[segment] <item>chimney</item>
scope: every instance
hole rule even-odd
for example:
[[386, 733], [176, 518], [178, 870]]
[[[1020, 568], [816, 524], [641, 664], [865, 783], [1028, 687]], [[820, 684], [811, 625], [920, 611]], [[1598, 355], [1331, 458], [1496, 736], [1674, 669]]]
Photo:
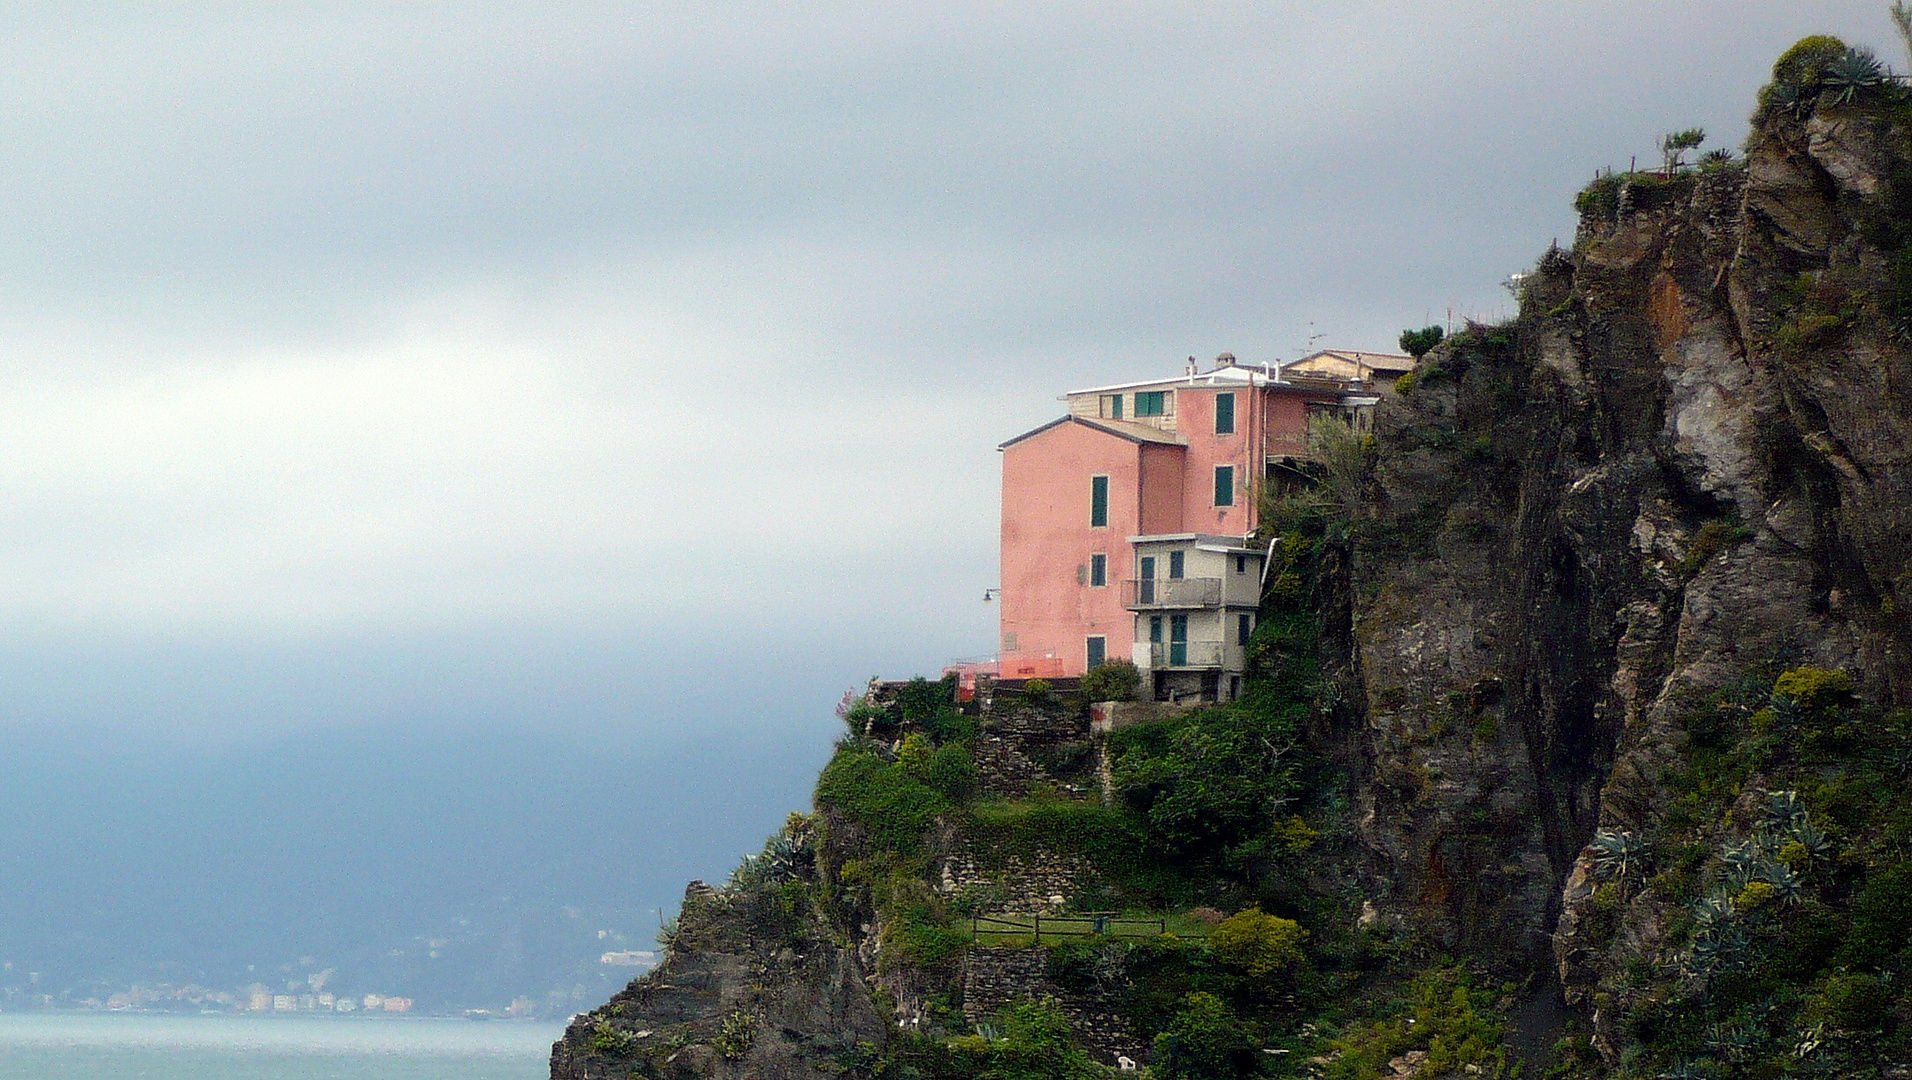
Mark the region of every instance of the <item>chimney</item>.
[[1236, 358], [1231, 352], [1223, 352], [1216, 357], [1215, 364], [1216, 371], [1226, 368], [1233, 368], [1236, 364]]

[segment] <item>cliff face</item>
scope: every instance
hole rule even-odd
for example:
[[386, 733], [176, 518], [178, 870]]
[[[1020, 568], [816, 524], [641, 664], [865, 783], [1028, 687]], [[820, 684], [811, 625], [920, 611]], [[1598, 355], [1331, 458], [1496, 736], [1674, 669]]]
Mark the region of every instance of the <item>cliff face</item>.
[[[1381, 413], [1359, 506], [1308, 544], [1316, 658], [1305, 722], [1266, 738], [1152, 718], [1131, 741], [1091, 736], [1086, 715], [1059, 706], [983, 715], [980, 735], [939, 714], [847, 748], [867, 786], [891, 777], [858, 824], [846, 767], [819, 789], [821, 839], [795, 824], [743, 887], [691, 897], [664, 966], [573, 1026], [553, 1053], [553, 1078], [802, 1076], [883, 1072], [900, 1031], [947, 1040], [976, 1019], [966, 913], [1073, 906], [1262, 905], [1301, 918], [1319, 975], [1256, 989], [1199, 945], [1117, 948], [1024, 966], [1042, 993], [1089, 987], [1064, 1009], [1084, 1046], [1147, 1056], [1194, 1031], [1168, 993], [1135, 989], [1148, 979], [1241, 1019], [1242, 1075], [1299, 1068], [1357, 1077], [1372, 1052], [1396, 1077], [1460, 1067], [1434, 1043], [1322, 1034], [1326, 1003], [1402, 984], [1443, 954], [1504, 986], [1495, 1008], [1516, 1051], [1575, 1076], [1685, 1068], [1695, 1054], [1717, 1075], [1762, 1075], [1771, 1061], [1905, 1063], [1912, 999], [1898, 988], [1912, 903], [1893, 906], [1911, 824], [1903, 789], [1912, 762], [1912, 481], [1912, 110], [1895, 92], [1838, 101], [1828, 92], [1805, 105], [1765, 103], [1744, 157], [1681, 173], [1600, 177], [1581, 197], [1582, 224], [1571, 251], [1550, 251], [1523, 281], [1520, 317], [1503, 327], [1469, 327], [1432, 351]], [[1170, 858], [1179, 877], [1148, 876], [1154, 814], [1197, 748], [1255, 745], [1270, 753], [1246, 772], [1287, 769], [1305, 750], [1329, 780], [1264, 791], [1267, 820]], [[1267, 638], [1262, 677], [1299, 685], [1295, 639]], [[985, 814], [946, 768], [982, 765], [981, 796], [1012, 802]], [[1237, 1075], [1196, 1070], [1171, 1056], [1154, 1061], [1163, 1076]], [[1472, 1051], [1468, 1073], [1492, 1075], [1509, 1060]], [[1041, 825], [1035, 847], [1002, 846], [1020, 824]], [[1779, 1047], [1791, 1026], [1819, 1034]], [[1146, 845], [1138, 859], [1109, 836]]]
[[1626, 965], [1654, 954], [1677, 911], [1651, 888], [1631, 898], [1617, 928], [1591, 911], [1598, 883], [1589, 842], [1597, 827], [1643, 837], [1664, 822], [1689, 740], [1678, 717], [1764, 668], [1804, 665], [1850, 673], [1861, 697], [1894, 706], [1912, 700], [1907, 554], [1912, 552], [1912, 358], [1892, 305], [1902, 293], [1912, 165], [1905, 130], [1877, 111], [1820, 109], [1806, 121], [1775, 113], [1757, 127], [1744, 162], [1687, 175], [1601, 178], [1582, 198], [1582, 227], [1571, 252], [1550, 252], [1523, 284], [1522, 314], [1513, 326], [1470, 330], [1427, 356], [1409, 393], [1384, 414], [1377, 460], [1383, 510], [1358, 555], [1351, 619], [1372, 769], [1360, 796], [1372, 878], [1384, 917], [1432, 919], [1443, 942], [1513, 974], [1556, 960], [1567, 1003], [1592, 1011], [1610, 1061], [1627, 1040], [1611, 1026]]

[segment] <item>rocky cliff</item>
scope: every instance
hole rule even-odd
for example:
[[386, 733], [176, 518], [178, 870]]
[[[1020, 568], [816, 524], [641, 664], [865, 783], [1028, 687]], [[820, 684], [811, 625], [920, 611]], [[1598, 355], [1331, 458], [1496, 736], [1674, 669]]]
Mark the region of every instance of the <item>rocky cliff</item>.
[[[819, 814], [794, 825], [727, 890], [690, 898], [663, 966], [572, 1027], [554, 1051], [552, 1076], [1086, 1075], [1137, 1058], [1161, 1076], [1512, 1074], [1518, 1061], [1570, 1075], [1912, 1075], [1912, 809], [1905, 790], [1912, 756], [1912, 422], [1912, 103], [1843, 44], [1811, 38], [1779, 62], [1742, 158], [1714, 155], [1696, 168], [1600, 177], [1580, 196], [1580, 233], [1525, 276], [1515, 322], [1466, 328], [1430, 351], [1383, 409], [1353, 477], [1330, 469], [1320, 493], [1269, 508], [1288, 536], [1257, 635], [1255, 687], [1241, 708], [1098, 726], [1068, 697], [1010, 693], [965, 717], [945, 700], [868, 701], [819, 788]], [[1044, 909], [1161, 914], [1166, 936], [1054, 942], [978, 934], [979, 921]], [[962, 999], [966, 964], [986, 955], [991, 973], [1028, 969], [1028, 995], [1057, 998], [1057, 1009], [982, 1025]], [[1054, 1030], [1073, 1031], [1071, 1050], [1042, 1044]], [[1044, 959], [1010, 964], [1009, 946]]]

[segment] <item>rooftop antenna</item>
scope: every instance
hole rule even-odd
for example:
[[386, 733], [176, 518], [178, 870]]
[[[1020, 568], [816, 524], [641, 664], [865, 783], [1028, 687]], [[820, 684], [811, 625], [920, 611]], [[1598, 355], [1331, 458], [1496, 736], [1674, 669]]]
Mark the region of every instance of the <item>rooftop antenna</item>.
[[1318, 340], [1326, 336], [1325, 333], [1315, 331], [1315, 321], [1309, 320], [1309, 334], [1302, 354], [1304, 358], [1315, 351], [1315, 345]]

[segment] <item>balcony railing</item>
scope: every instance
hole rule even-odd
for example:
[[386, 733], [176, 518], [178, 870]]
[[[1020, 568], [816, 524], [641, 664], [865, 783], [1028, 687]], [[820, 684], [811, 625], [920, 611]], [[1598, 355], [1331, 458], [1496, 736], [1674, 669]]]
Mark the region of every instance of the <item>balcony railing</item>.
[[1154, 578], [1127, 581], [1129, 608], [1212, 608], [1220, 605], [1222, 594], [1222, 580], [1218, 578]]
[[1190, 668], [1220, 668], [1223, 664], [1223, 646], [1221, 642], [1203, 641], [1186, 642], [1156, 642], [1150, 644], [1151, 669]]

